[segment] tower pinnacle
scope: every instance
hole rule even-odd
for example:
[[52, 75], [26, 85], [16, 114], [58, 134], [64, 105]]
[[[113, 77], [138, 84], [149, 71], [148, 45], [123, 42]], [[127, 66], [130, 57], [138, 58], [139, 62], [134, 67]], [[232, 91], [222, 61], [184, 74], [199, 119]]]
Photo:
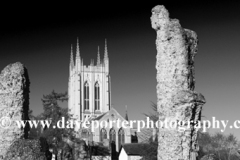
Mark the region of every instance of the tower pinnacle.
[[77, 37], [77, 41], [76, 54], [76, 58], [79, 58], [80, 60], [80, 54], [79, 41]]
[[100, 54], [99, 47], [98, 45], [98, 49], [97, 62], [97, 66], [101, 65], [100, 64]]
[[71, 70], [74, 66], [73, 53], [73, 49], [71, 44], [71, 49], [70, 60], [70, 64]]
[[128, 122], [128, 116], [127, 109], [127, 105], [125, 106], [126, 108], [126, 113], [125, 118]]
[[76, 52], [76, 60], [74, 61], [76, 61], [75, 65], [76, 67], [76, 71], [79, 72], [80, 72], [81, 68], [81, 59], [80, 54], [79, 41], [77, 37], [77, 41]]
[[107, 40], [105, 38], [105, 45], [104, 56], [104, 60], [107, 60], [108, 58], [107, 44]]

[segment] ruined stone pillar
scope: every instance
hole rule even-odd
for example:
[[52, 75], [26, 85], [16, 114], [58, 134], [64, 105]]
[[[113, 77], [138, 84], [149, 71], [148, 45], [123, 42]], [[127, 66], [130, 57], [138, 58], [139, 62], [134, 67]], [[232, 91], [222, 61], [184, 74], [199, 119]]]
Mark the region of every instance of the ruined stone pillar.
[[[158, 160], [188, 160], [196, 158], [198, 149], [197, 144], [197, 129], [193, 127], [195, 121], [201, 120], [201, 114], [202, 106], [205, 102], [204, 97], [200, 94], [194, 92], [195, 83], [194, 72], [194, 56], [196, 56], [198, 40], [195, 32], [187, 29], [182, 28], [178, 20], [169, 18], [169, 14], [165, 7], [160, 5], [153, 8], [152, 11], [151, 21], [152, 27], [157, 33], [156, 45], [157, 49], [157, 59], [156, 63], [157, 75], [157, 101], [159, 116], [159, 120], [168, 122], [167, 124], [159, 129], [158, 142]], [[186, 123], [184, 126], [186, 130], [184, 132], [180, 132], [178, 128], [170, 128], [170, 122], [181, 122], [192, 121], [191, 127], [188, 127]]]
[[27, 71], [25, 67], [21, 63], [17, 62], [18, 63], [11, 64], [5, 67], [2, 71], [0, 75], [0, 157], [4, 157], [11, 144], [16, 140], [20, 138], [26, 138], [27, 130], [22, 128], [18, 128], [16, 123], [12, 122], [15, 120], [28, 120], [29, 98], [29, 86], [30, 84]]

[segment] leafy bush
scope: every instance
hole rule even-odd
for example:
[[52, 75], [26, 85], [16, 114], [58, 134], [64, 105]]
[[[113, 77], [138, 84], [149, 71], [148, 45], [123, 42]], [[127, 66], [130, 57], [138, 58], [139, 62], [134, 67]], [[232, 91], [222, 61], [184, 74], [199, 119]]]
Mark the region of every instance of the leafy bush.
[[18, 140], [17, 140], [12, 144], [7, 152], [5, 158], [4, 156], [4, 160], [47, 160], [44, 152], [41, 152], [40, 140], [32, 140], [20, 139]]
[[233, 134], [225, 135], [222, 133], [218, 133], [212, 134], [212, 135], [207, 132], [199, 132], [198, 135], [198, 141], [200, 150], [199, 151], [199, 157], [202, 157], [206, 155], [211, 155], [209, 154], [215, 155], [218, 159], [223, 160], [238, 160], [240, 157], [240, 155], [238, 150], [239, 146], [239, 142], [238, 142], [236, 137]]

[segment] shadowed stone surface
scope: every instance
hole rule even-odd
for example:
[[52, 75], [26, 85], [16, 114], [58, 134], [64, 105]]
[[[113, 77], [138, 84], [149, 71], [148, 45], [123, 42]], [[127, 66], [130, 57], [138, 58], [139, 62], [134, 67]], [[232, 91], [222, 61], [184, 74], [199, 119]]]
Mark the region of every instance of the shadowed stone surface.
[[10, 148], [6, 154], [4, 160], [47, 160], [46, 156], [45, 156], [44, 152], [40, 151], [42, 150], [39, 140], [33, 140], [19, 139], [15, 141], [14, 142], [10, 147]]
[[[194, 67], [194, 58], [197, 52], [197, 48], [198, 40], [195, 32], [187, 29], [182, 28], [178, 20], [169, 18], [169, 14], [167, 10], [164, 6], [159, 5], [153, 8], [152, 11], [151, 21], [152, 27], [157, 33], [156, 45], [157, 51], [157, 59], [156, 63], [157, 75], [157, 93], [158, 103], [157, 101], [159, 116], [159, 120], [163, 121], [166, 120], [169, 122], [174, 121], [178, 122], [181, 121], [187, 122], [188, 121], [196, 121], [201, 119], [201, 113], [202, 107], [205, 102], [204, 96], [194, 91], [195, 84]], [[158, 160], [193, 160], [196, 158], [198, 149], [197, 142], [197, 129], [192, 127], [187, 129], [187, 123], [185, 126], [186, 130], [183, 132], [179, 132], [177, 128], [172, 129], [165, 127], [159, 128], [158, 149]], [[193, 122], [190, 126], [194, 126]]]
[[[2, 71], [0, 77], [0, 118], [4, 117], [8, 117], [12, 120], [27, 120], [28, 118], [29, 100], [29, 86], [30, 84], [28, 76], [27, 70], [21, 63], [17, 62], [18, 63], [11, 64], [5, 67]], [[13, 143], [15, 141], [19, 139], [20, 138], [26, 138], [27, 136], [27, 130], [25, 129], [18, 128], [16, 123], [11, 123], [10, 127], [6, 128], [4, 128], [0, 127], [0, 155], [4, 157], [6, 153], [9, 148]], [[7, 124], [10, 121], [1, 121], [0, 123], [3, 125]], [[26, 131], [25, 133], [24, 135], [24, 130]]]
[[208, 154], [210, 155], [206, 155], [201, 158], [201, 160], [219, 160], [216, 155], [212, 154]]

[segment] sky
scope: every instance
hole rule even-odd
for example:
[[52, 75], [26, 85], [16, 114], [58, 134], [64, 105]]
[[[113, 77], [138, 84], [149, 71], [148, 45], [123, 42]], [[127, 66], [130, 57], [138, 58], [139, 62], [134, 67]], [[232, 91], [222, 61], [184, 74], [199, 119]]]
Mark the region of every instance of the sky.
[[[151, 108], [151, 104], [157, 102], [156, 91], [156, 71], [155, 66], [157, 53], [155, 43], [156, 37], [156, 33], [151, 27], [150, 19], [151, 15], [151, 9], [158, 4], [163, 5], [168, 9], [171, 18], [175, 18], [179, 20], [182, 27], [195, 31], [198, 35], [199, 40], [198, 53], [195, 59], [196, 85], [196, 91], [202, 93], [206, 99], [207, 103], [203, 107], [203, 115], [205, 119], [211, 119], [214, 117], [219, 120], [229, 120], [229, 124], [236, 120], [240, 120], [240, 83], [239, 64], [240, 56], [239, 52], [240, 50], [239, 40], [240, 16], [239, 4], [216, 1], [207, 2], [193, 1], [159, 1], [148, 3], [138, 3], [133, 5], [124, 3], [74, 4], [60, 4], [56, 6], [49, 4], [39, 4], [38, 6], [26, 7], [12, 6], [1, 11], [0, 50], [0, 69], [11, 63], [18, 62], [22, 62], [28, 69], [31, 84], [30, 87], [30, 107], [33, 111], [34, 115], [40, 114], [43, 110], [41, 99], [44, 95], [49, 94], [53, 89], [57, 92], [63, 92], [67, 91], [68, 83], [70, 51], [71, 43], [75, 49], [78, 36], [81, 53], [85, 65], [89, 65], [92, 58], [97, 60], [97, 47], [100, 46], [100, 53], [102, 59], [104, 54], [104, 42], [107, 38], [110, 63], [110, 73], [112, 82], [112, 104], [123, 117], [125, 113], [125, 105], [128, 105], [128, 113], [129, 119], [135, 120], [144, 119], [143, 113], [147, 113], [152, 112]], [[228, 134], [232, 133], [240, 139], [240, 133], [239, 129], [228, 129], [224, 133]], [[61, 105], [66, 108], [66, 103]]]

